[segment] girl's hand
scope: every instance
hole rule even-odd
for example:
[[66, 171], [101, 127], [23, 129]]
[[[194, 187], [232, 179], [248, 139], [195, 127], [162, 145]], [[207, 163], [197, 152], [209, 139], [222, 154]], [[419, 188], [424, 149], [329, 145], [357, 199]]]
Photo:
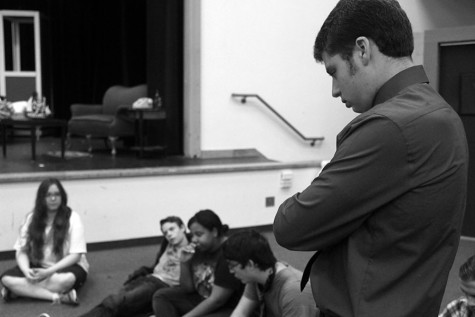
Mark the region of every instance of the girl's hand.
[[23, 272], [25, 276], [25, 277], [28, 281], [33, 283], [36, 282], [35, 274], [35, 270], [37, 269], [28, 268], [27, 270]]
[[183, 248], [180, 257], [180, 262], [188, 262], [192, 257], [195, 252], [196, 243], [191, 243], [189, 244]]
[[34, 269], [34, 281], [36, 282], [40, 282], [45, 279], [49, 277], [51, 274], [47, 269], [41, 268], [36, 268], [38, 269]]

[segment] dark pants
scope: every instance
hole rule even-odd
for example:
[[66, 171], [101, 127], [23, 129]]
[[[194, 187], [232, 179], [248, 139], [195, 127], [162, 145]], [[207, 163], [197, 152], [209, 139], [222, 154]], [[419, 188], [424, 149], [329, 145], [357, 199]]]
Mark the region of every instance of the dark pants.
[[[155, 315], [161, 317], [179, 317], [189, 312], [200, 303], [204, 299], [196, 292], [189, 293], [179, 287], [173, 288], [161, 289], [154, 293], [152, 302]], [[211, 317], [227, 317], [231, 315], [233, 308], [228, 307], [224, 307], [204, 316]]]
[[[78, 290], [83, 285], [87, 278], [88, 273], [80, 266], [78, 264], [74, 264], [70, 266], [57, 271], [57, 273], [72, 273], [75, 277], [75, 282], [72, 288]], [[16, 266], [4, 272], [0, 277], [0, 280], [3, 276], [24, 277], [26, 276], [24, 274], [18, 266]], [[30, 268], [39, 268], [39, 266], [34, 265], [30, 263]]]
[[149, 276], [138, 277], [137, 279], [133, 280], [120, 289], [116, 294], [112, 294], [105, 298], [100, 304], [80, 317], [114, 317], [127, 316], [152, 311], [151, 301], [154, 293], [158, 290], [164, 288], [168, 288], [169, 286], [158, 278], [148, 275]]

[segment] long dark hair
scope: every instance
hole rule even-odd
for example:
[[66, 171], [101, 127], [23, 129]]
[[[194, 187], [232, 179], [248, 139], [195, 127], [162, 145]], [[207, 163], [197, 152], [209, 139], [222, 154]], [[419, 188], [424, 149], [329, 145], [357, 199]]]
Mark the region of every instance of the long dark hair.
[[225, 235], [229, 229], [229, 225], [223, 225], [218, 215], [209, 209], [205, 209], [197, 212], [194, 216], [189, 219], [188, 224], [188, 228], [195, 222], [199, 224], [209, 230], [216, 229], [219, 237]]
[[46, 197], [49, 189], [52, 185], [56, 185], [59, 191], [61, 199], [61, 204], [58, 209], [52, 224], [53, 240], [53, 253], [57, 255], [60, 259], [64, 256], [63, 251], [63, 247], [69, 228], [69, 221], [72, 211], [67, 205], [67, 194], [59, 180], [55, 178], [44, 179], [39, 186], [36, 197], [35, 205], [32, 212], [31, 221], [28, 228], [27, 241], [27, 251], [31, 262], [37, 264], [42, 260], [44, 256], [43, 251], [45, 230], [46, 226], [48, 210], [47, 211]]

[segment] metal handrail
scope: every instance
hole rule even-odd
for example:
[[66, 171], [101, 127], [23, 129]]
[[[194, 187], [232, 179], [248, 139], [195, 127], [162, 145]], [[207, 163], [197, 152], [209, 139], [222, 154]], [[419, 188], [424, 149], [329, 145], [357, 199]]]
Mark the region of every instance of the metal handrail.
[[257, 94], [242, 94], [232, 93], [231, 96], [233, 98], [241, 98], [241, 103], [246, 103], [248, 97], [249, 98], [256, 98], [278, 117], [280, 119], [290, 128], [297, 134], [305, 141], [311, 141], [310, 145], [313, 146], [315, 145], [316, 141], [323, 141], [325, 137], [307, 137], [305, 136], [281, 115], [274, 109], [262, 98]]

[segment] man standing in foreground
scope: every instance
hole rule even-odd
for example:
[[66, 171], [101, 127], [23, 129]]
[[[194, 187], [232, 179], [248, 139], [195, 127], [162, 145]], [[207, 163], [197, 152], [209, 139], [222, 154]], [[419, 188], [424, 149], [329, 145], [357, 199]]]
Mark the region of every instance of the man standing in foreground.
[[430, 85], [422, 67], [414, 65], [411, 57], [414, 45], [411, 25], [405, 13], [396, 0], [341, 0], [326, 19], [316, 39], [314, 53], [316, 60], [323, 63], [332, 79], [332, 95], [360, 114], [341, 131], [337, 138], [337, 149], [334, 156], [308, 188], [286, 200], [280, 207], [274, 221], [274, 233], [279, 244], [292, 250], [319, 251], [310, 261], [305, 271], [309, 271], [314, 298], [323, 316], [437, 316], [449, 273], [457, 250], [465, 208], [468, 158], [467, 144], [463, 126], [458, 116]]

